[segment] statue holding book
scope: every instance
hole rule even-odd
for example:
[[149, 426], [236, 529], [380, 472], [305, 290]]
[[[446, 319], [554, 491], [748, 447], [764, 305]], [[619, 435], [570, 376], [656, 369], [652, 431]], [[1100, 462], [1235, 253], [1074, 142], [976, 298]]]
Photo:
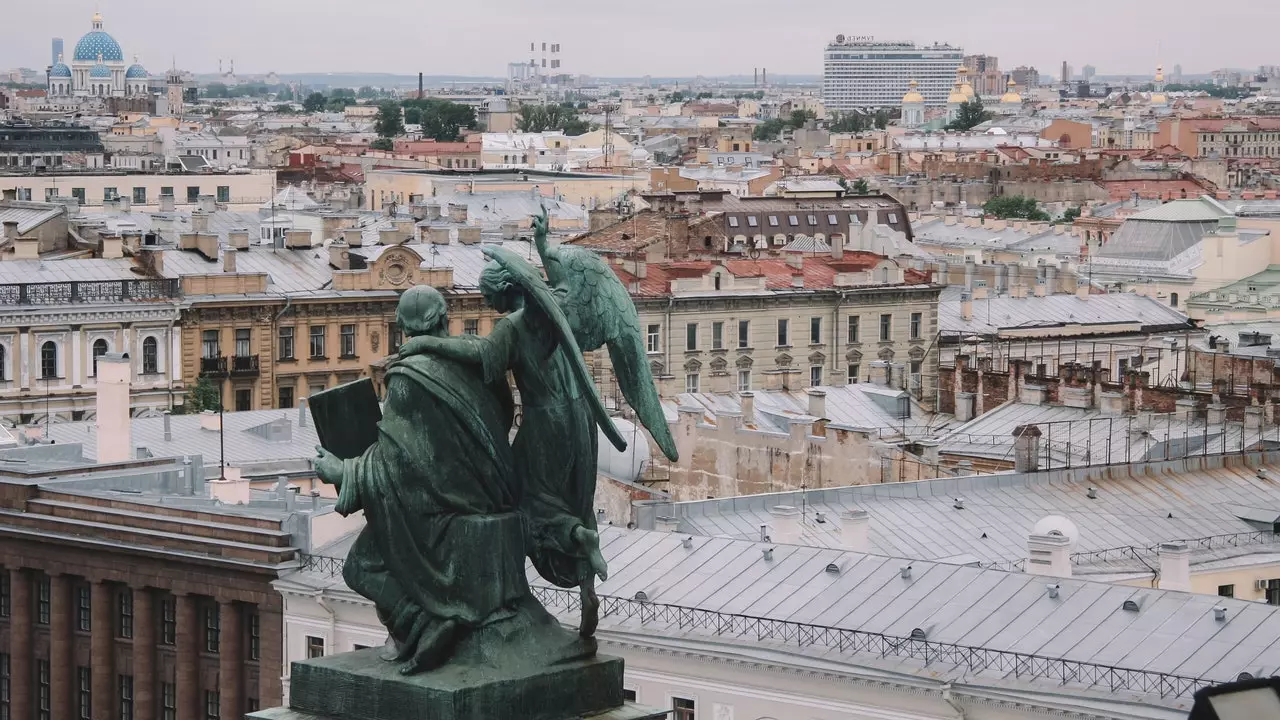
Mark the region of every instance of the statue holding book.
[[[626, 447], [594, 388], [582, 354], [607, 345], [619, 383], [636, 414], [668, 457], [677, 457], [647, 364], [639, 321], [629, 295], [605, 262], [583, 248], [548, 246], [546, 209], [535, 221], [535, 240], [548, 280], [518, 254], [497, 246], [483, 248], [489, 259], [479, 287], [487, 303], [504, 314], [488, 337], [448, 337], [444, 297], [429, 287], [415, 287], [403, 295], [396, 318], [408, 340], [387, 370], [385, 403], [374, 433], [367, 418], [371, 384], [357, 393], [339, 388], [313, 397], [312, 409], [324, 448], [316, 462], [318, 475], [339, 488], [338, 512], [364, 511], [367, 521], [343, 568], [348, 586], [372, 600], [396, 647], [388, 656], [406, 675], [445, 665], [492, 665], [512, 653], [545, 666], [594, 655], [598, 605], [593, 583], [608, 576], [593, 513], [598, 429], [620, 450]], [[564, 588], [579, 588], [582, 616], [577, 635], [563, 629], [530, 593], [525, 574], [526, 556], [544, 580]], [[507, 443], [514, 411], [506, 373], [511, 373], [520, 392], [523, 420], [512, 444]]]

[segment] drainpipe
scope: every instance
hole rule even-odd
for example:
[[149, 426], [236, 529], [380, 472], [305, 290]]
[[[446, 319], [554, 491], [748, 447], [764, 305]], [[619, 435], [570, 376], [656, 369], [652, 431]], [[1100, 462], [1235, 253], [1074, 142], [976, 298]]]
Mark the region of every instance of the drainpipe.
[[180, 366], [174, 366], [181, 359], [172, 357], [172, 338], [174, 327], [178, 325], [181, 317], [181, 305], [180, 301], [174, 310], [174, 315], [169, 326], [166, 331], [166, 346], [165, 350], [168, 396], [168, 402], [170, 413], [174, 408], [174, 385], [173, 375], [175, 368], [180, 370]]
[[336, 614], [324, 596], [322, 590], [316, 592], [314, 596], [315, 602], [329, 614], [329, 628], [326, 639], [325, 646], [325, 656], [335, 654], [336, 650]]
[[950, 681], [940, 687], [942, 698], [945, 702], [955, 710], [958, 720], [967, 720], [967, 716], [964, 709], [953, 699], [952, 688]]
[[839, 360], [838, 355], [840, 320], [840, 310], [846, 298], [846, 293], [843, 291], [838, 291], [837, 301], [833, 313], [832, 341], [831, 350], [831, 374], [828, 380], [828, 385], [835, 385], [834, 379], [838, 370], [838, 364]]
[[[287, 313], [291, 305], [291, 296], [286, 295], [286, 301], [285, 305], [280, 312], [275, 315], [272, 322], [271, 329], [272, 337], [271, 341], [272, 357], [268, 359], [271, 364], [271, 382], [272, 404], [278, 401], [278, 390], [277, 383], [278, 381], [275, 363], [278, 357], [278, 322], [285, 313]], [[296, 332], [295, 333], [294, 341], [296, 353], [298, 338]], [[295, 397], [295, 405], [299, 399]]]
[[664, 344], [664, 365], [668, 373], [671, 374], [671, 337], [673, 330], [671, 326], [671, 317], [674, 297], [669, 297], [667, 307], [665, 311], [665, 323], [666, 331], [668, 335], [667, 340]]

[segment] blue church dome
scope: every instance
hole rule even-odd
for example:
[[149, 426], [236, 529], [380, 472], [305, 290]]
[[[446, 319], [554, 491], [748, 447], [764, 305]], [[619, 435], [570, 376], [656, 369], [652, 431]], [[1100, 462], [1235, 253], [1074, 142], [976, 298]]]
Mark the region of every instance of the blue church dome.
[[72, 71], [63, 61], [62, 56], [60, 55], [57, 63], [53, 65], [49, 72], [49, 76], [52, 78], [72, 78]]
[[131, 66], [128, 69], [125, 76], [127, 80], [136, 79], [148, 79], [150, 76], [147, 70], [139, 64], [136, 63]]
[[112, 71], [100, 61], [90, 69], [88, 77], [92, 79], [112, 79]]
[[73, 62], [93, 62], [100, 59], [109, 62], [124, 62], [124, 56], [121, 48], [114, 38], [103, 30], [102, 18], [100, 14], [96, 13], [93, 17], [93, 30], [79, 40], [74, 51]]

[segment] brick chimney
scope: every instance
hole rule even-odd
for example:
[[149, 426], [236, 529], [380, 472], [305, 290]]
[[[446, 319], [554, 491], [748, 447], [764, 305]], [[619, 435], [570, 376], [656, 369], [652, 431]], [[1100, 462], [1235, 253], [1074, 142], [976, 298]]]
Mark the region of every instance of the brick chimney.
[[39, 259], [39, 239], [34, 237], [18, 237], [13, 240], [13, 247], [14, 249], [13, 260], [34, 260]]
[[681, 259], [688, 255], [689, 247], [689, 226], [690, 216], [685, 213], [672, 213], [666, 217], [666, 230], [668, 250], [668, 256], [673, 259]]
[[132, 453], [130, 399], [131, 363], [127, 354], [108, 353], [98, 357], [96, 375], [96, 395], [97, 461], [101, 463], [121, 462], [131, 459]]

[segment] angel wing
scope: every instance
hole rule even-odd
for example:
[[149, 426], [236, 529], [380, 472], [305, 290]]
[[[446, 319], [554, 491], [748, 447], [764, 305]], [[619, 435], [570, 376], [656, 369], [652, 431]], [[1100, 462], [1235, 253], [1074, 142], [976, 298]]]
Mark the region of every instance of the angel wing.
[[622, 393], [667, 458], [674, 462], [679, 458], [674, 439], [665, 418], [646, 355], [643, 333], [638, 315], [628, 291], [605, 261], [587, 249], [569, 245], [550, 247], [540, 232], [535, 239], [545, 270], [579, 346], [588, 353], [606, 345]]
[[620, 451], [626, 450], [627, 443], [613, 423], [600, 399], [588, 370], [583, 360], [583, 352], [576, 341], [570, 321], [566, 317], [555, 295], [543, 280], [540, 273], [519, 255], [500, 247], [486, 247], [481, 250], [487, 257], [499, 263], [507, 270], [513, 281], [519, 283], [524, 291], [527, 303], [534, 306], [548, 318], [558, 341], [568, 357], [572, 372], [581, 390], [591, 400], [593, 417], [611, 443]]

